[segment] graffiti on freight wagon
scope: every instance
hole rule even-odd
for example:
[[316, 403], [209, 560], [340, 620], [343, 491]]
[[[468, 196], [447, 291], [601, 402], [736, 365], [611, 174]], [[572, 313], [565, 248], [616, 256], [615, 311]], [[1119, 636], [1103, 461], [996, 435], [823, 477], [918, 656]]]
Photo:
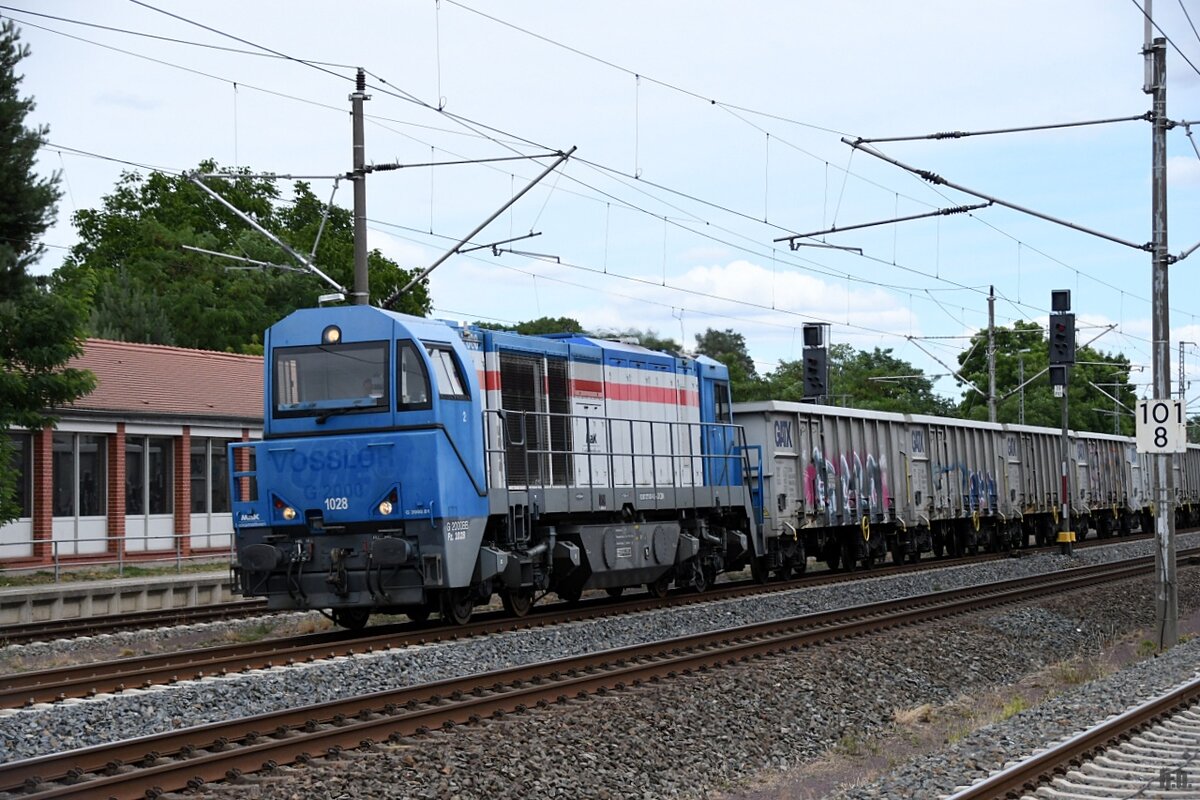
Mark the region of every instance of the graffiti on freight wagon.
[[889, 505], [890, 497], [887, 475], [887, 455], [866, 454], [865, 463], [857, 451], [839, 454], [836, 462], [825, 456], [820, 447], [813, 447], [812, 460], [805, 468], [805, 496], [807, 505], [825, 516], [826, 524], [844, 523], [849, 524], [862, 517], [880, 513]]
[[[997, 486], [994, 474], [988, 471], [974, 469], [963, 463], [948, 465], [934, 465], [934, 474], [939, 496], [944, 492], [953, 494], [957, 484], [965, 509], [981, 511], [989, 510], [993, 512], [997, 511]], [[943, 479], [945, 479], [945, 486], [943, 489]]]

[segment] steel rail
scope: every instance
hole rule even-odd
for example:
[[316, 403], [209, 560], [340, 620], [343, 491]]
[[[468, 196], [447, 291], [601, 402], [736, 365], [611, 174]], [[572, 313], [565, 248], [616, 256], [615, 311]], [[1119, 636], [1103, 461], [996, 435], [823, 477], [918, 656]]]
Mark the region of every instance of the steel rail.
[[994, 800], [1017, 797], [1034, 792], [1038, 786], [1070, 767], [1078, 765], [1088, 757], [1172, 713], [1200, 701], [1200, 677], [1086, 730], [1081, 732], [1046, 750], [1008, 767], [952, 795], [948, 800]]
[[153, 796], [285, 763], [310, 759], [314, 753], [330, 753], [435, 728], [475, 722], [485, 718], [612, 690], [787, 651], [814, 644], [917, 623], [1143, 575], [1153, 567], [1149, 558], [1130, 563], [1089, 567], [761, 623], [507, 669], [192, 728], [0, 765], [0, 791], [22, 792], [22, 798], [93, 797], [99, 794], [121, 798]]
[[[863, 573], [817, 572], [788, 582], [762, 585], [750, 581], [728, 584], [699, 595], [679, 590], [666, 601], [644, 597], [618, 602], [608, 599], [591, 600], [579, 605], [556, 603], [536, 608], [529, 617], [516, 619], [496, 611], [466, 626], [395, 625], [374, 627], [358, 633], [340, 630], [257, 642], [205, 647], [181, 652], [125, 658], [117, 661], [83, 664], [12, 674], [0, 683], [0, 708], [11, 708], [97, 694], [203, 677], [207, 674], [221, 674], [352, 654], [362, 649], [369, 651], [476, 635], [482, 635], [703, 602], [845, 582], [861, 577], [878, 577], [1007, 557], [1003, 552], [989, 555], [884, 567]], [[1092, 540], [1090, 547], [1113, 542], [1109, 540]]]
[[880, 577], [1009, 557], [1003, 553], [941, 561], [926, 560], [915, 564], [895, 565], [862, 572], [818, 572], [787, 582], [760, 584], [750, 581], [720, 585], [703, 593], [677, 591], [664, 601], [646, 595], [619, 602], [605, 597], [576, 605], [557, 603], [537, 607], [526, 617], [517, 619], [497, 611], [465, 626], [401, 624], [378, 626], [357, 632], [339, 630], [254, 642], [212, 646], [164, 654], [155, 654], [10, 674], [0, 680], [0, 708], [16, 708], [42, 702], [51, 702], [201, 678], [207, 675], [247, 671], [372, 651], [531, 628], [705, 602], [846, 582], [863, 577]]
[[56, 639], [100, 634], [123, 630], [170, 626], [278, 613], [268, 609], [264, 600], [241, 600], [201, 606], [185, 606], [128, 613], [100, 615], [0, 626], [0, 647]]

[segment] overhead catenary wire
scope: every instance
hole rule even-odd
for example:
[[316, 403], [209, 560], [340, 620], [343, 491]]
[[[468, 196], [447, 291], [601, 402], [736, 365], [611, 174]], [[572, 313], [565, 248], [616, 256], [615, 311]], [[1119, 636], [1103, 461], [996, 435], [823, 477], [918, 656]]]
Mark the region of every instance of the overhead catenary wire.
[[[895, 285], [864, 279], [854, 279], [865, 284], [879, 286], [883, 288], [897, 288], [902, 289], [907, 287], [896, 287]], [[840, 279], [852, 279], [849, 274], [828, 273], [830, 277], [836, 277]], [[708, 236], [715, 241], [735, 247], [739, 246], [735, 244], [718, 238]], [[976, 287], [967, 287], [960, 284], [957, 288], [962, 288], [974, 291], [982, 291]], [[113, 160], [122, 163], [134, 164], [134, 162], [130, 162], [119, 159], [110, 159], [107, 160]], [[931, 290], [927, 287], [923, 287], [918, 290], [927, 293]], [[108, 158], [97, 154], [87, 153], [91, 156], [101, 158]], [[145, 165], [140, 165], [144, 168], [154, 169]], [[172, 170], [164, 170], [162, 171], [172, 172]], [[684, 226], [687, 231], [691, 229]], [[950, 282], [943, 278], [942, 281]], [[678, 224], [676, 221], [672, 224]], [[174, 171], [178, 174], [179, 171]]]
[[[812, 319], [833, 324], [831, 321], [816, 317], [812, 317], [783, 309], [771, 309], [764, 305], [729, 299], [692, 289], [667, 285], [663, 283], [637, 278], [633, 276], [625, 276], [585, 267], [563, 261], [564, 266], [596, 273], [606, 274], [621, 279], [654, 286], [661, 286], [665, 288], [711, 299], [723, 300], [764, 310], [776, 310], [782, 313], [796, 315], [806, 319]], [[106, 156], [59, 145], [52, 145], [68, 151], [81, 153], [90, 157], [99, 158], [149, 169], [155, 169], [166, 173], [183, 174], [182, 170], [173, 170], [166, 168], [158, 168], [125, 160]], [[847, 327], [854, 329], [860, 329], [868, 333], [888, 337], [894, 337], [909, 338], [897, 333], [855, 324], [848, 322]], [[977, 287], [961, 287], [970, 290], [977, 290]], [[769, 324], [762, 320], [757, 320], [757, 324]], [[714, 312], [699, 312], [711, 315]], [[380, 222], [375, 220], [378, 224], [389, 224]], [[789, 327], [785, 325], [781, 327]]]
[[[66, 17], [54, 15], [0, 4], [0, 10], [19, 13], [85, 27], [166, 42], [257, 57], [284, 59], [288, 57], [271, 53], [223, 46], [132, 30]], [[332, 67], [355, 69], [352, 65], [312, 60], [312, 63]]]
[[[570, 46], [494, 16], [475, 9], [455, 0], [447, 0], [452, 4], [497, 23], [538, 39], [556, 47], [562, 48], [582, 57], [605, 65], [619, 71], [644, 78], [644, 72], [637, 72], [576, 48]], [[764, 133], [769, 133], [764, 129], [750, 122], [732, 111], [739, 110], [760, 115], [764, 117], [792, 123], [828, 132], [839, 133], [835, 130], [727, 103], [720, 103], [696, 92], [684, 89], [668, 82], [647, 78], [665, 87], [706, 102], [712, 105], [719, 105], [739, 119]], [[1013, 132], [1024, 130], [1041, 130], [1059, 127], [1075, 127], [1087, 125], [1106, 124], [1110, 122], [1129, 121], [1144, 119], [1145, 115], [1124, 118], [1055, 124], [1045, 126], [1027, 126], [1023, 128], [1001, 129], [976, 133], [961, 133], [957, 135], [981, 135], [987, 133], [996, 133]], [[1103, 281], [1096, 280], [1097, 284], [1113, 288], [1117, 288]], [[985, 225], [1007, 236], [993, 225], [984, 221]], [[1078, 269], [1062, 264], [1076, 272], [1077, 277], [1081, 274]], [[1138, 298], [1148, 303], [1148, 299]], [[800, 148], [796, 148], [803, 152], [808, 153]], [[1061, 264], [1057, 259], [1052, 259]]]
[[953, 139], [1027, 132], [1031, 132], [1103, 125], [1121, 122], [1136, 121], [1145, 121], [1149, 119], [1149, 112], [1139, 115], [1105, 119], [1013, 127], [976, 131], [952, 131], [918, 135], [887, 137], [857, 138], [857, 142], [867, 144]]
[[566, 50], [584, 58], [637, 78], [680, 93], [714, 106], [755, 114], [807, 128], [837, 135], [849, 135], [844, 132], [830, 127], [793, 119], [717, 100], [661, 79], [651, 77], [642, 72], [633, 70], [564, 43], [542, 35], [471, 7], [457, 0], [446, 0], [447, 3], [553, 46]]
[[931, 183], [948, 187], [1044, 220], [1123, 245], [1137, 250], [1150, 250], [1150, 244], [1139, 244], [1031, 209], [969, 188], [950, 181], [931, 171], [910, 166], [886, 155], [875, 149], [864, 144], [862, 140], [843, 138], [843, 142], [850, 146], [855, 150], [860, 150], [912, 173]]
[[1187, 64], [1195, 72], [1200, 76], [1200, 71], [1197, 67], [1165, 32], [1157, 22], [1146, 12], [1144, 7], [1136, 0], [1130, 0], [1134, 5], [1150, 24], [1165, 38], [1168, 43]]
[[[888, 286], [890, 285], [885, 282], [874, 282], [876, 283], [873, 285]], [[293, 58], [290, 60], [294, 60], [299, 62], [300, 63], [305, 63], [307, 62], [303, 59], [297, 59]], [[1070, 268], [1068, 264], [1063, 266], [1068, 266], [1068, 268]], [[408, 124], [406, 121], [404, 124]], [[1076, 271], [1078, 275], [1078, 270], [1076, 270]], [[491, 138], [489, 137], [483, 137], [486, 138]], [[445, 129], [441, 129], [439, 130], [443, 130]], [[900, 287], [898, 288], [902, 288], [904, 287]], [[149, 4], [144, 4], [147, 5]], [[758, 112], [753, 112], [756, 113]], [[657, 216], [659, 215], [654, 215]], [[701, 235], [703, 234], [698, 234]]]
[[[458, 131], [452, 131], [436, 126], [423, 125], [403, 120], [396, 120], [384, 117], [380, 117], [376, 115], [371, 115], [367, 118], [375, 124], [380, 124], [377, 120], [383, 120], [436, 131], [446, 133], [460, 135], [473, 135], [477, 137], [487, 139], [501, 144], [502, 142], [494, 137], [478, 133], [472, 130], [467, 133], [463, 133]], [[251, 86], [247, 84], [241, 84], [255, 90], [292, 100], [302, 102], [321, 107], [340, 113], [344, 113], [343, 109], [339, 107], [329, 105], [283, 93], [277, 92], [259, 87]], [[661, 190], [667, 191], [675, 193], [679, 196], [683, 196], [697, 202], [705, 203], [708, 202], [687, 193], [682, 193], [665, 186], [647, 181], [643, 178], [638, 179], [640, 183], [647, 183]], [[211, 78], [225, 81], [231, 84], [235, 84], [234, 81], [194, 70], [176, 65], [156, 59], [148, 59], [151, 61], [165, 65], [181, 69]], [[732, 213], [752, 220], [759, 221], [750, 215], [727, 208], [718, 204], [708, 203], [708, 205], [728, 213]], [[1047, 255], [1036, 248], [1030, 246], [1031, 249], [1049, 259], [1075, 272], [1077, 276], [1081, 275], [1080, 270], [1064, 263], [1059, 260]], [[408, 96], [395, 95], [397, 94], [390, 92], [389, 93], [411, 102], [416, 102], [420, 105], [423, 105], [432, 110], [440, 111], [440, 109], [436, 109], [411, 95], [407, 93], [404, 94]], [[90, 41], [85, 39], [80, 40], [118, 51], [135, 57], [144, 58], [148, 58], [148, 57], [111, 47]], [[863, 180], [870, 185], [875, 186], [878, 188], [885, 188], [872, 181], [863, 178], [854, 173], [847, 171], [846, 177], [853, 175], [858, 180]], [[982, 222], [988, 227], [1005, 236], [1016, 239], [985, 220], [979, 220]], [[1096, 279], [1089, 275], [1084, 277], [1087, 277], [1100, 285], [1115, 289], [1117, 288], [1106, 282], [1098, 279]], [[620, 172], [601, 165], [595, 164], [595, 166], [600, 169], [607, 170], [616, 174]], [[303, 64], [308, 64], [308, 60], [291, 57], [288, 59]], [[1132, 294], [1130, 296], [1143, 302], [1150, 302], [1146, 299]], [[380, 126], [390, 131], [410, 138], [407, 134], [403, 134], [397, 131], [393, 131], [385, 126]], [[924, 204], [924, 201], [920, 201], [905, 195], [906, 198]], [[386, 81], [373, 73], [370, 73], [377, 79], [387, 83]], [[79, 39], [79, 37], [74, 37], [67, 34], [61, 34], [72, 38]], [[580, 163], [584, 163], [583, 159], [576, 158]], [[934, 275], [935, 279], [941, 280], [940, 276]], [[789, 144], [786, 141], [781, 139], [780, 141], [785, 144]], [[729, 108], [741, 108], [739, 107], [730, 105]], [[794, 148], [799, 150], [802, 152], [807, 152], [800, 148]], [[884, 286], [884, 283], [879, 283], [878, 285]], [[55, 31], [54, 31], [49, 32], [60, 33]], [[43, 29], [47, 31], [51, 29]], [[504, 143], [508, 145], [512, 143]], [[582, 185], [587, 186], [587, 184], [583, 184]], [[904, 287], [897, 287], [902, 289]], [[458, 121], [457, 117], [454, 118]], [[735, 113], [734, 116], [738, 116]], [[656, 213], [654, 216], [658, 216]], [[348, 76], [346, 79], [349, 80]]]

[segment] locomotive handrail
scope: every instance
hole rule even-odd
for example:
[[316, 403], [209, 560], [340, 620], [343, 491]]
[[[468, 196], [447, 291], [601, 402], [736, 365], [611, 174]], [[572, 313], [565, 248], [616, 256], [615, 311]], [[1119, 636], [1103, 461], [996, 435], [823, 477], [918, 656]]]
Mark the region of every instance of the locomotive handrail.
[[[486, 434], [485, 454], [490, 487], [508, 494], [536, 489], [598, 487], [604, 485], [602, 480], [594, 480], [594, 466], [599, 458], [606, 464], [611, 487], [642, 487], [653, 490], [637, 504], [642, 507], [656, 507], [666, 499], [657, 497], [665, 487], [676, 491], [676, 502], [698, 504], [701, 491], [711, 491], [713, 485], [705, 482], [706, 476], [729, 476], [732, 462], [744, 462], [744, 456], [736, 446], [724, 452], [705, 453], [696, 449], [704, 445], [706, 430], [730, 431], [725, 441], [744, 440], [744, 428], [733, 423], [711, 423], [687, 420], [647, 420], [601, 417], [560, 412], [490, 409], [485, 411], [485, 426], [503, 425], [505, 430]], [[566, 442], [531, 440], [530, 429], [553, 428], [557, 419]], [[747, 493], [746, 506], [752, 505], [753, 493], [743, 480], [733, 483]], [[721, 464], [707, 471], [705, 464]], [[522, 475], [512, 468], [525, 466]], [[686, 447], [675, 439], [686, 437]], [[665, 431], [668, 442], [661, 441]]]

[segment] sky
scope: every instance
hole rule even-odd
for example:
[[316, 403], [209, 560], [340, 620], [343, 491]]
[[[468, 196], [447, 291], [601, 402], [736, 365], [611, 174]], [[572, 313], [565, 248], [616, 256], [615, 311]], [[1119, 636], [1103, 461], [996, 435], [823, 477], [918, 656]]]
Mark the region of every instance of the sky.
[[[405, 165], [368, 178], [369, 244], [409, 269], [429, 266], [541, 173], [559, 150], [575, 154], [470, 241], [481, 246], [533, 233], [534, 237], [452, 256], [430, 276], [436, 317], [511, 323], [543, 316], [574, 316], [589, 330], [650, 329], [689, 348], [708, 327], [741, 332], [761, 373], [801, 355], [803, 324], [827, 322], [830, 342], [887, 349], [933, 376], [946, 374], [971, 334], [987, 325], [989, 287], [994, 287], [996, 325], [1047, 318], [1051, 290], [1070, 289], [1082, 343], [1130, 357], [1141, 395], [1150, 396], [1151, 256], [1137, 247], [1151, 240], [1151, 125], [1143, 120], [953, 139], [880, 142], [873, 146], [889, 157], [962, 186], [1116, 238], [1117, 243], [997, 205], [969, 212], [812, 236], [797, 250], [775, 239], [932, 212], [982, 201], [927, 181], [843, 142], [1140, 117], [1152, 107], [1143, 87], [1144, 14], [1134, 0], [990, 0], [824, 1], [609, 0], [602, 3], [465, 0], [182, 2], [175, 0], [3, 0], [0, 15], [17, 21], [33, 53], [18, 67], [37, 106], [26, 123], [50, 126], [38, 169], [61, 174], [64, 194], [39, 272], [55, 270], [76, 238], [70, 215], [98, 206], [125, 170], [188, 171], [204, 159], [273, 174], [310, 176], [315, 193], [350, 208], [351, 185], [329, 179], [352, 168], [349, 102], [356, 67], [368, 70], [366, 152], [369, 163]], [[1200, 0], [1156, 0], [1152, 12], [1168, 44], [1168, 117], [1177, 122], [1200, 121]], [[1200, 241], [1200, 154], [1187, 126], [1168, 133], [1169, 250], [1177, 255]], [[1183, 341], [1190, 399], [1200, 395], [1200, 251], [1170, 268], [1172, 378]], [[955, 381], [943, 377], [937, 391], [957, 398]], [[330, 288], [313, 277], [313, 301]]]

